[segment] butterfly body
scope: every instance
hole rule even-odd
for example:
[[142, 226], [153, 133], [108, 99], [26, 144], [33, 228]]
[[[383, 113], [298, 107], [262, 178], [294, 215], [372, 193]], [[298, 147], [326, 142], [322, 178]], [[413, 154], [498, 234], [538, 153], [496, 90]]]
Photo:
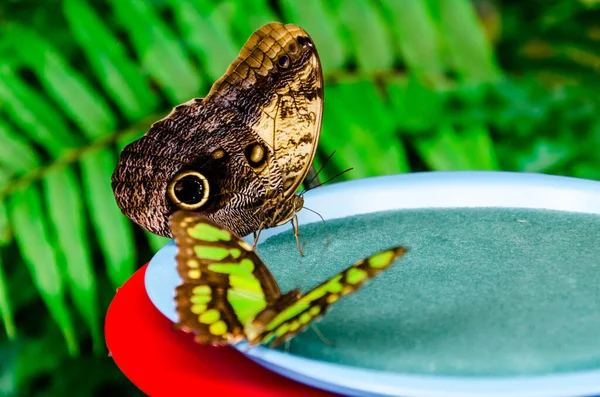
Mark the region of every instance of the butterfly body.
[[193, 99], [174, 108], [168, 116], [156, 122], [144, 136], [125, 147], [112, 178], [112, 184], [117, 204], [128, 217], [149, 231], [163, 236], [172, 237], [168, 217], [177, 210], [196, 211], [218, 224], [243, 237], [264, 227], [277, 226], [290, 220], [301, 207], [301, 197], [294, 195], [312, 164], [319, 138], [323, 103], [323, 78], [318, 54], [308, 34], [296, 25], [270, 23], [257, 30], [249, 39], [222, 78], [216, 81], [206, 97]]
[[330, 306], [340, 298], [357, 290], [368, 280], [391, 265], [406, 250], [401, 246], [377, 254], [358, 262], [303, 295], [298, 289], [282, 294], [277, 283], [265, 265], [250, 246], [233, 233], [222, 228], [205, 217], [197, 213], [179, 211], [172, 216], [171, 225], [178, 248], [177, 261], [179, 274], [183, 282], [177, 287], [175, 299], [179, 321], [176, 326], [185, 331], [194, 333], [196, 341], [203, 344], [224, 345], [247, 341], [251, 344], [270, 344], [274, 346], [302, 331], [315, 319], [322, 316]]

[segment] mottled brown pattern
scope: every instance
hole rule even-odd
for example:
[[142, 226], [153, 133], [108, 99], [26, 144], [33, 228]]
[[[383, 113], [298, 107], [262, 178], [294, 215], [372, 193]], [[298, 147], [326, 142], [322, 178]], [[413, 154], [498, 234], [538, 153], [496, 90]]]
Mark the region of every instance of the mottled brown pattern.
[[[179, 208], [168, 198], [166, 190], [170, 181], [182, 171], [193, 170], [202, 173], [211, 184], [208, 202], [196, 210], [218, 224], [242, 236], [255, 232], [261, 227], [270, 227], [287, 222], [301, 207], [302, 201], [295, 193], [311, 166], [319, 138], [323, 101], [323, 81], [319, 57], [309, 35], [298, 26], [273, 22], [261, 27], [249, 39], [222, 78], [215, 82], [205, 99], [193, 99], [173, 109], [167, 117], [155, 123], [145, 135], [125, 148], [111, 180], [117, 203], [125, 215], [149, 231], [164, 236], [172, 237], [168, 222], [170, 215]], [[250, 165], [244, 150], [255, 144], [263, 145], [268, 157], [258, 168]], [[218, 150], [224, 150], [224, 156], [212, 156]]]

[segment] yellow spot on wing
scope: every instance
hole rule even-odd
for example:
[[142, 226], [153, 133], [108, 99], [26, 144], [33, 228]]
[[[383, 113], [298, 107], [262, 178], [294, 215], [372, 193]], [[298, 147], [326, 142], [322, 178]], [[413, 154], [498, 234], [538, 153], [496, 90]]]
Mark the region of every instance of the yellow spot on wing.
[[332, 293], [336, 293], [340, 291], [342, 287], [342, 285], [340, 282], [342, 275], [340, 274], [336, 276], [335, 276], [331, 279], [323, 286], [327, 291], [328, 292]]
[[201, 273], [200, 270], [196, 269], [192, 269], [188, 271], [188, 277], [192, 279], [198, 279], [201, 277]]
[[[320, 286], [317, 287], [283, 310], [278, 314], [273, 319], [267, 326], [267, 330], [273, 330], [281, 324], [295, 317], [311, 307], [312, 302], [317, 300], [329, 293], [333, 294], [341, 292], [343, 288], [342, 284], [340, 281], [343, 275], [342, 274], [338, 274]], [[303, 313], [300, 318], [301, 322], [306, 323], [310, 321], [311, 315], [307, 313]], [[305, 319], [307, 315], [309, 319]]]
[[198, 261], [194, 259], [189, 259], [187, 263], [187, 266], [194, 269], [199, 267], [199, 265]]
[[281, 325], [280, 325], [275, 332], [275, 335], [280, 336], [286, 333], [290, 329], [290, 325], [286, 323], [285, 323]]
[[249, 271], [249, 272], [253, 272], [255, 267], [253, 261], [247, 258], [245, 258], [240, 262], [240, 266]]
[[341, 295], [346, 295], [354, 291], [355, 289], [348, 285], [344, 286], [341, 292]]
[[251, 276], [253, 274], [246, 267], [242, 267], [240, 264], [234, 263], [215, 263], [217, 264], [212, 264], [208, 266], [209, 270], [214, 272], [240, 276], [247, 277]]
[[300, 301], [305, 302], [311, 302], [316, 300], [323, 296], [327, 293], [336, 293], [342, 290], [342, 285], [340, 282], [343, 274], [338, 274], [320, 286], [319, 286], [312, 290], [301, 298]]
[[223, 320], [219, 320], [209, 326], [209, 332], [214, 335], [219, 336], [225, 334], [227, 331], [227, 326], [226, 324]]
[[192, 292], [196, 295], [211, 295], [211, 291], [212, 293], [210, 286], [206, 285], [200, 285], [202, 286], [197, 286], [193, 288]]
[[189, 235], [194, 238], [200, 240], [213, 242], [221, 240], [224, 241], [231, 241], [231, 233], [227, 231], [213, 226], [205, 223], [199, 223], [194, 226], [187, 229]]
[[202, 323], [206, 324], [210, 324], [214, 323], [220, 319], [220, 317], [221, 313], [216, 309], [210, 309], [202, 313], [199, 317], [199, 322]]
[[190, 298], [190, 302], [193, 304], [205, 304], [209, 302], [212, 298], [211, 296], [207, 295], [192, 295]]
[[335, 294], [331, 294], [333, 295], [329, 295], [326, 300], [327, 302], [327, 303], [331, 304], [339, 299], [339, 295]]
[[391, 262], [394, 257], [394, 252], [390, 250], [371, 256], [368, 260], [369, 266], [373, 268], [382, 268], [387, 266], [391, 264]]
[[313, 317], [317, 315], [321, 312], [321, 307], [319, 306], [314, 306], [310, 308], [309, 313]]
[[229, 250], [225, 248], [217, 247], [204, 246], [196, 245], [194, 249], [195, 254], [200, 258], [208, 260], [221, 260], [229, 255]]
[[208, 307], [204, 304], [193, 304], [190, 309], [192, 313], [197, 314], [203, 313], [206, 309]]
[[312, 318], [309, 313], [305, 313], [307, 312], [300, 314], [299, 321], [303, 324], [308, 324], [312, 319]]
[[289, 329], [289, 324], [285, 323], [276, 329], [275, 334], [275, 335], [280, 336], [284, 335]]
[[359, 268], [353, 268], [355, 267], [351, 268], [346, 272], [345, 281], [350, 284], [354, 285], [359, 283], [366, 279], [368, 277], [368, 273], [365, 271]]

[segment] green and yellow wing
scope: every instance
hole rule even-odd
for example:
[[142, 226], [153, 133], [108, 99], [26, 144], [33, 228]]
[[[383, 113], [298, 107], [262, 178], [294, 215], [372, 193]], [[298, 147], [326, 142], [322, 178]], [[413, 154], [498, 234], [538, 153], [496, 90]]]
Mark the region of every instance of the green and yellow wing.
[[178, 250], [176, 258], [178, 272], [183, 282], [176, 288], [175, 301], [179, 320], [175, 327], [195, 334], [196, 341], [205, 344], [221, 345], [235, 343], [246, 338], [244, 332], [244, 325], [252, 320], [268, 306], [275, 304], [281, 295], [278, 285], [264, 264], [253, 251], [251, 246], [234, 234], [220, 227], [198, 213], [182, 211], [178, 211], [170, 218], [170, 225]]
[[251, 343], [270, 343], [273, 347], [281, 342], [292, 337], [303, 330], [315, 319], [325, 314], [330, 305], [341, 297], [357, 291], [364, 283], [392, 265], [398, 257], [402, 256], [407, 250], [403, 247], [396, 247], [379, 253], [362, 260], [313, 289], [305, 295], [295, 296], [288, 294], [282, 296], [275, 304], [268, 307], [257, 315], [256, 319], [250, 325], [246, 325], [246, 333]]

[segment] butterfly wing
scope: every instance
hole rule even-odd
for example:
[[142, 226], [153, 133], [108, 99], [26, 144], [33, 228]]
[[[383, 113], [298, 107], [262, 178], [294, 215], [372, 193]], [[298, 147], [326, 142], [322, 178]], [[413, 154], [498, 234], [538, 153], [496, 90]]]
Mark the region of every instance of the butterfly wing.
[[195, 338], [199, 343], [219, 345], [235, 343], [245, 338], [243, 326], [268, 306], [274, 304], [281, 295], [277, 283], [264, 264], [248, 244], [232, 233], [218, 226], [200, 214], [191, 212], [178, 211], [171, 218], [171, 225], [178, 251], [176, 258], [178, 272], [183, 282], [176, 289], [176, 310], [180, 318], [175, 327], [195, 334]]
[[323, 108], [323, 81], [321, 65], [316, 48], [307, 32], [295, 25], [272, 22], [260, 28], [248, 39], [236, 60], [232, 63], [223, 77], [216, 81], [206, 99], [226, 107], [236, 109], [241, 116], [258, 115], [252, 119], [245, 117], [246, 121], [265, 145], [270, 159], [269, 166], [261, 170], [257, 169], [258, 173], [269, 173], [270, 186], [288, 198], [293, 195], [303, 180], [312, 164], [320, 133]]
[[257, 30], [250, 38], [223, 77], [215, 83], [206, 97], [193, 99], [174, 108], [168, 116], [154, 123], [146, 134], [123, 149], [120, 160], [112, 178], [112, 186], [117, 204], [125, 215], [150, 232], [171, 238], [169, 218], [175, 210], [197, 211], [242, 237], [256, 231], [265, 220], [265, 215], [257, 212], [267, 200], [273, 199], [285, 201], [297, 190], [312, 164], [319, 138], [323, 103], [323, 78], [318, 54], [308, 34], [298, 26], [270, 23]]
[[303, 330], [315, 319], [325, 314], [328, 307], [341, 297], [357, 291], [364, 283], [392, 265], [398, 257], [402, 256], [407, 250], [403, 247], [396, 247], [379, 253], [359, 261], [352, 266], [321, 284], [303, 296], [295, 297], [284, 295], [273, 305], [260, 312], [252, 324], [252, 333], [247, 332], [250, 326], [246, 325], [246, 331], [252, 343], [270, 343], [274, 347], [282, 341], [290, 338]]

